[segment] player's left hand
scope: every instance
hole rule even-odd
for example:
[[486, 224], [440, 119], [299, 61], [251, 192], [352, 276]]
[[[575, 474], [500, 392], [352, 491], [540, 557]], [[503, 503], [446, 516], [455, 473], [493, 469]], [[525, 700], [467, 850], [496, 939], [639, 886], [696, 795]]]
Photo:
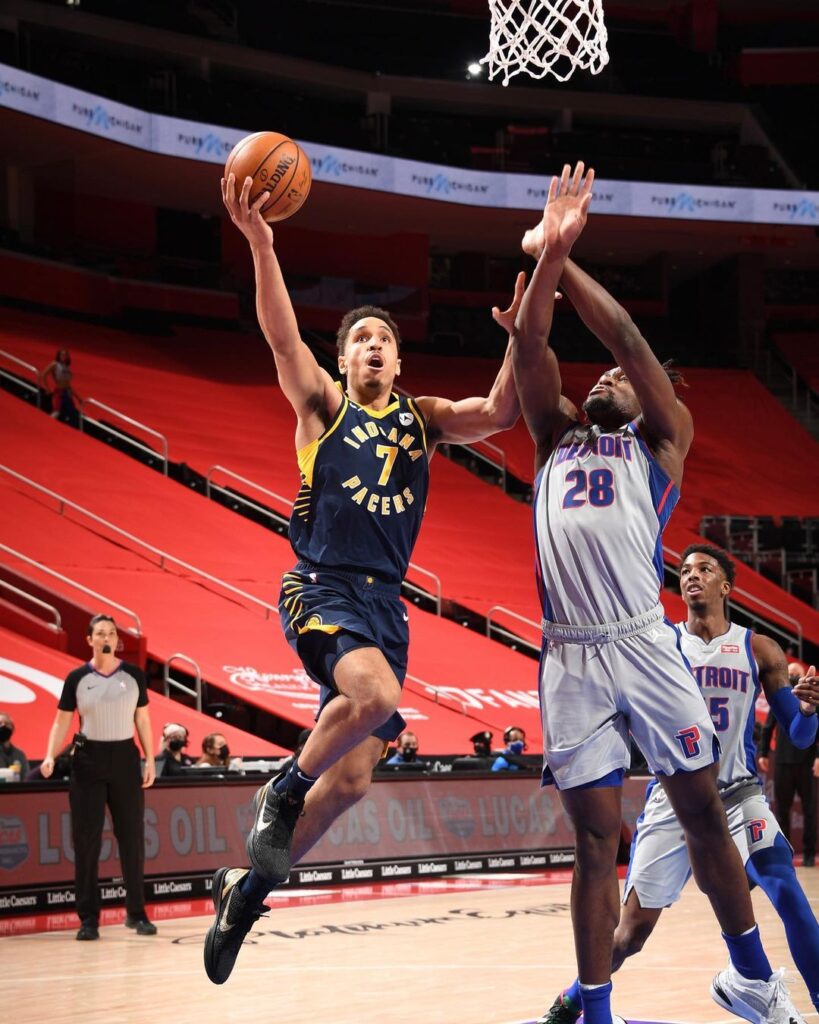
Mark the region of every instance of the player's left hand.
[[146, 759], [143, 770], [142, 785], [143, 789], [149, 788], [155, 782], [156, 774], [155, 759]]
[[808, 714], [816, 713], [819, 703], [819, 679], [817, 679], [815, 666], [811, 665], [805, 675], [800, 677], [793, 689], [793, 693], [800, 701], [803, 713]]
[[525, 272], [520, 272], [517, 276], [514, 289], [514, 293], [512, 301], [508, 309], [500, 311], [498, 307], [492, 307], [492, 316], [496, 323], [505, 330], [507, 334], [512, 334], [514, 328], [516, 316], [521, 304], [525, 290], [526, 276]]

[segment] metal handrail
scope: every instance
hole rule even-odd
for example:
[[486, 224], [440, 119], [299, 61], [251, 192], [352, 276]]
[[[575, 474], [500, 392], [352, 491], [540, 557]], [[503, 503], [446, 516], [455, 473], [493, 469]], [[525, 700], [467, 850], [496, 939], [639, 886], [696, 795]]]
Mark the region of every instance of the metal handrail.
[[152, 456], [159, 454], [155, 450], [113, 427], [87, 415], [84, 409], [88, 406], [93, 406], [106, 412], [158, 439], [162, 447], [163, 474], [168, 477], [169, 471], [169, 447], [167, 438], [160, 432], [106, 404], [90, 397], [79, 401], [79, 410], [80, 430], [84, 433], [84, 425], [86, 421], [116, 436], [135, 447]]
[[469, 706], [466, 701], [450, 693], [444, 692], [444, 688], [433, 685], [411, 674], [406, 674], [406, 679], [423, 687], [425, 691], [433, 696], [436, 704], [440, 704], [440, 700], [447, 700], [459, 705], [462, 714], [467, 715]]
[[210, 466], [206, 475], [206, 495], [209, 499], [211, 488], [227, 493], [246, 504], [252, 504], [258, 508], [255, 504], [247, 501], [233, 491], [212, 483], [212, 475], [218, 471], [251, 487], [279, 501], [292, 509], [294, 502], [288, 498], [284, 497], [249, 479], [219, 464]]
[[[803, 631], [800, 621], [778, 609], [762, 599], [740, 587], [734, 586], [731, 590], [731, 595], [736, 595], [764, 609], [776, 618], [794, 624], [795, 630], [788, 632], [771, 622], [767, 617], [763, 619], [767, 628], [790, 640], [796, 639], [798, 657], [802, 659], [803, 643]], [[749, 611], [742, 603], [732, 600], [730, 596], [727, 601], [729, 608], [733, 607], [742, 612], [753, 615], [754, 611]], [[664, 545], [663, 553], [678, 561], [681, 557], [680, 553]]]
[[0, 463], [0, 470], [30, 486], [34, 489], [51, 497], [60, 504], [60, 515], [65, 508], [71, 508], [115, 533], [139, 545], [159, 558], [159, 568], [164, 569], [166, 563], [174, 564], [244, 599], [265, 609], [266, 613], [265, 618], [270, 619], [270, 612], [278, 613], [278, 608], [234, 586], [219, 578], [156, 547], [74, 502], [22, 475]]
[[62, 630], [62, 622], [60, 612], [55, 606], [41, 600], [21, 589], [16, 587], [4, 580], [0, 579], [0, 587], [10, 591], [37, 606], [44, 609], [53, 614], [54, 618], [54, 623], [44, 623], [50, 629], [57, 633]]
[[541, 644], [526, 639], [498, 624], [493, 624], [493, 613], [498, 612], [534, 628], [540, 637], [542, 629], [541, 624], [509, 609], [501, 605], [494, 605], [488, 610], [486, 618], [487, 623], [486, 630], [487, 637], [491, 638], [492, 630], [502, 633], [511, 639], [524, 644], [535, 650], [539, 650]]
[[132, 618], [136, 624], [136, 629], [127, 626], [125, 630], [135, 636], [142, 636], [142, 630], [141, 621], [136, 612], [70, 578], [63, 575], [45, 566], [26, 555], [0, 542], [0, 550], [4, 551], [14, 557], [98, 600], [108, 606], [123, 612]]
[[[195, 698], [197, 711], [202, 712], [202, 679], [201, 670], [197, 662], [192, 658], [180, 652], [176, 652], [170, 655], [165, 661], [163, 671], [164, 695], [170, 698], [170, 688], [174, 687], [184, 693]], [[170, 677], [170, 666], [175, 661], [182, 661], [193, 668], [195, 676], [195, 685], [193, 689]]]
[[43, 379], [41, 371], [35, 366], [0, 348], [0, 357], [4, 358], [18, 366], [34, 374], [36, 381], [36, 386], [28, 381], [17, 378], [0, 368], [0, 376], [5, 377], [11, 380], [36, 394], [37, 398], [37, 406], [40, 407], [40, 398], [43, 387]]
[[[412, 562], [408, 562], [408, 568], [420, 574], [428, 577], [432, 579], [434, 584], [434, 600], [436, 611], [436, 615], [441, 616], [442, 612], [442, 586], [440, 577], [436, 574]], [[411, 582], [405, 577], [402, 584], [409, 589], [423, 596], [427, 597], [431, 596], [429, 592], [416, 584]]]

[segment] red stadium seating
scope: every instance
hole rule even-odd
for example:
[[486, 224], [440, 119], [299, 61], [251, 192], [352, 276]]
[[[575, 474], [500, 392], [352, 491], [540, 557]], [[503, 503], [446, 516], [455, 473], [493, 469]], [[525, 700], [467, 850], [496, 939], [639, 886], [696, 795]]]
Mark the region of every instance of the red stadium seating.
[[[44, 365], [58, 345], [70, 343], [78, 393], [100, 399], [163, 432], [169, 439], [172, 460], [184, 461], [202, 473], [218, 463], [284, 496], [294, 496], [299, 483], [293, 449], [294, 422], [292, 411], [275, 383], [275, 367], [262, 339], [216, 332], [181, 332], [171, 339], [143, 339], [100, 328], [83, 328], [28, 314], [13, 314], [12, 324], [0, 334], [0, 345], [37, 365]], [[440, 456], [433, 460], [431, 498], [413, 561], [439, 576], [444, 597], [483, 614], [497, 604], [532, 620], [539, 620], [533, 573], [534, 557], [530, 510]], [[674, 594], [663, 594], [669, 616], [679, 619], [683, 604]], [[437, 391], [448, 395], [459, 390], [460, 381], [436, 379]], [[496, 367], [481, 361], [484, 387], [490, 386]], [[520, 444], [530, 453], [532, 447], [525, 430]], [[526, 639], [537, 639], [537, 632], [522, 626]], [[515, 629], [515, 622], [500, 615], [500, 620]], [[427, 366], [426, 357], [416, 356], [417, 365]], [[418, 575], [418, 584], [428, 587], [429, 581]]]
[[[250, 602], [175, 564], [160, 569], [156, 556], [75, 512], [58, 515], [57, 503], [0, 472], [0, 531], [7, 545], [139, 613], [150, 654], [162, 662], [178, 650], [196, 659], [207, 681], [236, 697], [302, 725], [311, 725], [317, 690], [304, 675], [279, 626]], [[0, 392], [3, 459], [12, 469], [43, 484], [155, 546], [263, 600], [276, 602], [280, 574], [292, 565], [292, 554], [286, 540], [215, 504]], [[426, 752], [468, 751], [470, 735], [483, 727], [500, 732], [513, 721], [519, 721], [531, 736], [530, 746], [538, 750], [539, 716], [534, 662], [451, 622], [409, 608], [413, 641], [402, 713], [419, 732]], [[62, 591], [66, 589], [2, 552], [0, 561]], [[439, 690], [435, 696], [424, 684]]]

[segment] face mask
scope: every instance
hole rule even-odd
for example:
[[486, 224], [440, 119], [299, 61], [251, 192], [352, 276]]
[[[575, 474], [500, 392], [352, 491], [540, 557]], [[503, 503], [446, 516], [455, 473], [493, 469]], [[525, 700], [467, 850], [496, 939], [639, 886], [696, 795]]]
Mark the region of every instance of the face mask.
[[508, 747], [509, 751], [513, 754], [518, 755], [522, 753], [524, 749], [524, 742], [521, 740], [510, 742]]
[[216, 750], [217, 757], [221, 760], [226, 760], [229, 756], [229, 748], [227, 744], [226, 744]]
[[13, 733], [13, 729], [9, 725], [0, 726], [0, 743], [4, 743], [8, 741], [11, 737]]
[[416, 759], [417, 750], [413, 748], [405, 748], [402, 752], [401, 756], [405, 762], [410, 762]]
[[173, 752], [178, 752], [182, 750], [185, 745], [185, 741], [181, 739], [174, 739], [169, 741], [167, 745], [169, 750]]

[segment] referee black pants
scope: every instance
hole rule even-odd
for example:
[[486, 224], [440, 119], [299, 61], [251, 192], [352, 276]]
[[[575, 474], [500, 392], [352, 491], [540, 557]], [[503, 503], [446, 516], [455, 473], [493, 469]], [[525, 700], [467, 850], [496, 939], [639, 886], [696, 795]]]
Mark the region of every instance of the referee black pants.
[[144, 792], [141, 787], [140, 755], [135, 743], [130, 740], [108, 742], [87, 740], [85, 746], [74, 751], [70, 787], [70, 801], [75, 862], [76, 911], [81, 920], [98, 920], [100, 905], [98, 871], [106, 804], [110, 810], [113, 828], [119, 849], [119, 855], [126, 892], [126, 909], [131, 916], [141, 916], [144, 912]]
[[805, 857], [814, 857], [816, 852], [816, 781], [812, 773], [813, 759], [797, 763], [774, 763], [774, 785], [775, 809], [777, 820], [786, 839], [790, 842], [791, 830], [791, 811], [795, 796], [799, 795], [802, 805], [804, 823], [803, 828], [803, 852]]

